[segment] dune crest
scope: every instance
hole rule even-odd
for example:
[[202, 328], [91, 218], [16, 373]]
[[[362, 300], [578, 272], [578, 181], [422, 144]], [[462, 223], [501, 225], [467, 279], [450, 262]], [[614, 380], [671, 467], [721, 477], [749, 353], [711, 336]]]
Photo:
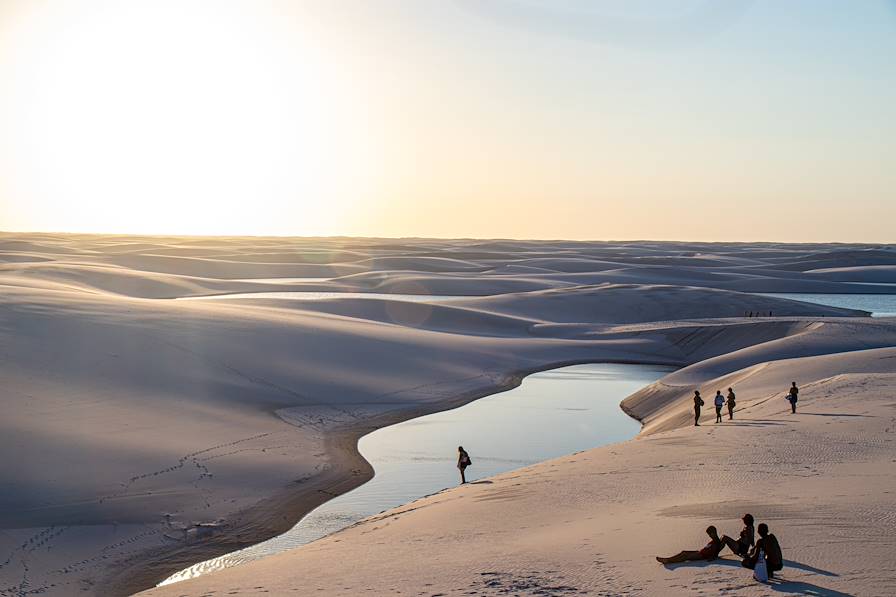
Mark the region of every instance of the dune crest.
[[[4, 234], [0, 236], [0, 330], [4, 386], [1, 449], [16, 456], [0, 461], [0, 550], [10, 556], [0, 567], [0, 583], [14, 594], [36, 589], [47, 595], [119, 595], [143, 589], [191, 563], [243, 547], [288, 529], [301, 515], [331, 495], [361, 484], [372, 472], [354, 449], [358, 436], [384, 425], [458, 405], [516, 384], [528, 373], [566, 364], [596, 361], [669, 364], [683, 368], [624, 402], [625, 409], [645, 422], [644, 437], [624, 449], [634, 453], [657, 437], [686, 433], [682, 396], [695, 384], [736, 382], [745, 386], [745, 403], [776, 362], [812, 357], [838, 371], [810, 371], [820, 386], [858, 383], [856, 375], [868, 373], [881, 387], [890, 381], [882, 369], [861, 369], [859, 359], [896, 345], [896, 322], [870, 318], [867, 313], [732, 291], [725, 284], [791, 290], [810, 284], [835, 291], [855, 284], [822, 279], [807, 270], [832, 263], [841, 252], [822, 246], [430, 240], [141, 237], [46, 234]], [[195, 297], [276, 291], [360, 293], [311, 301], [255, 297], [203, 299]], [[890, 252], [860, 246], [842, 250], [843, 267], [880, 266]], [[365, 297], [370, 292], [416, 294], [418, 302]], [[510, 529], [494, 528], [495, 536], [522, 545]], [[577, 520], [576, 498], [558, 510]], [[616, 474], [612, 486], [621, 492], [635, 491]], [[508, 494], [542, 491], [528, 481]], [[462, 295], [448, 302], [427, 295]], [[299, 551], [316, 554], [318, 543]], [[465, 495], [448, 492], [436, 501]], [[449, 554], [446, 565], [463, 559]]]

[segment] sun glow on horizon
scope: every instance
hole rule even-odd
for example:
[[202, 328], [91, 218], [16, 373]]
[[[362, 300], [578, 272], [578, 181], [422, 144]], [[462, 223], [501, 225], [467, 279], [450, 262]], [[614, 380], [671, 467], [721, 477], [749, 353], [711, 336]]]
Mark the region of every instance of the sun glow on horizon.
[[381, 0], [0, 0], [0, 230], [205, 235], [388, 236], [893, 242], [895, 168], [890, 145], [896, 133], [896, 73], [886, 60], [896, 52], [896, 13], [888, 3], [746, 2], [742, 0], [629, 0], [455, 0], [433, 1]]
[[0, 191], [22, 199], [17, 206], [27, 215], [30, 209], [40, 209], [45, 220], [51, 215], [60, 229], [112, 232], [121, 227], [126, 213], [129, 232], [172, 232], [220, 234], [284, 225], [280, 230], [313, 234], [331, 225], [333, 203], [347, 207], [363, 190], [354, 184], [373, 161], [351, 131], [363, 127], [340, 102], [352, 94], [328, 66], [324, 48], [308, 32], [287, 27], [274, 11], [266, 12], [261, 3], [227, 2], [202, 3], [165, 0], [148, 3], [92, 1], [61, 5], [34, 2], [13, 15], [0, 44], [0, 53], [15, 59], [12, 84], [0, 102], [17, 145], [0, 149], [8, 176], [0, 176]]

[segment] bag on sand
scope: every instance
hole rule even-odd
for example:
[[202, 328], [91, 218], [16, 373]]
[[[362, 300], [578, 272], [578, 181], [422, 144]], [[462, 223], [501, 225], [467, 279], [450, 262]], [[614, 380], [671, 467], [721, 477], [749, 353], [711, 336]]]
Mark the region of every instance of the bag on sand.
[[758, 582], [765, 583], [769, 581], [767, 566], [764, 551], [760, 549], [758, 556], [753, 575]]

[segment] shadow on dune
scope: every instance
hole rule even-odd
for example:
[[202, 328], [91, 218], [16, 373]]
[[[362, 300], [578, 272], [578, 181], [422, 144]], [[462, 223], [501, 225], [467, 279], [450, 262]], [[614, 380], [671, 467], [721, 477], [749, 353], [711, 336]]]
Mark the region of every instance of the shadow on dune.
[[[673, 564], [665, 565], [670, 569], [676, 569], [680, 567], [704, 567], [712, 565], [722, 565], [743, 568], [740, 560], [721, 557], [711, 561], [703, 560], [689, 561]], [[790, 560], [784, 559], [784, 570], [795, 569], [815, 574], [832, 577], [839, 577], [839, 574]]]
[[822, 597], [855, 597], [850, 593], [846, 593], [835, 590], [822, 587], [804, 582], [791, 582], [777, 579], [773, 579], [767, 585], [775, 591], [798, 595], [808, 595]]
[[[821, 597], [854, 597], [850, 594], [818, 586], [810, 583], [799, 581], [788, 581], [782, 578], [772, 578], [767, 585], [775, 591], [799, 595], [809, 595]], [[674, 564], [666, 565], [667, 568], [672, 570], [682, 567], [705, 567], [719, 565], [743, 569], [739, 560], [720, 558], [712, 561], [691, 561]], [[784, 560], [784, 574], [789, 568], [830, 577], [838, 577], [839, 575], [833, 572], [817, 568], [790, 560]], [[744, 570], [751, 573], [752, 571]], [[775, 574], [783, 574], [779, 572]]]
[[739, 560], [735, 560], [722, 558], [710, 561], [702, 560], [687, 561], [673, 564], [663, 564], [668, 569], [673, 570], [684, 567], [700, 567], [700, 568], [717, 565], [720, 565], [739, 568], [743, 568]]
[[785, 569], [789, 568], [793, 568], [820, 575], [838, 577], [839, 574], [800, 563], [785, 559], [784, 561]]
[[827, 417], [856, 417], [875, 418], [869, 415], [859, 414], [828, 413], [815, 413], [799, 412], [800, 415], [820, 416]]

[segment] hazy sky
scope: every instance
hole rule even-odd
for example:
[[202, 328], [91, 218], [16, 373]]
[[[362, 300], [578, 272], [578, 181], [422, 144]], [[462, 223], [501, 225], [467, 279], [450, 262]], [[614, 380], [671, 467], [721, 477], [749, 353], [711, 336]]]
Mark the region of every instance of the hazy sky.
[[0, 0], [0, 230], [54, 230], [156, 233], [733, 240], [896, 242], [896, 3], [883, 1], [625, 0], [368, 0], [346, 1], [208, 0]]

